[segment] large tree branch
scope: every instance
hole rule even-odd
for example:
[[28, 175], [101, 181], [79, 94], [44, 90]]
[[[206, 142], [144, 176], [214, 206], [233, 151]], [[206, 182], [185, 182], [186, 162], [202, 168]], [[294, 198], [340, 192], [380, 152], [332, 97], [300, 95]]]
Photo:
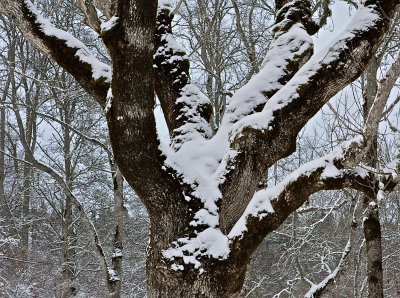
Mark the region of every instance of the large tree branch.
[[[349, 169], [343, 165], [351, 163], [345, 160], [349, 158], [349, 151], [352, 155], [355, 147], [361, 150], [362, 138], [345, 144], [343, 149], [337, 150], [323, 157], [305, 164], [286, 178], [276, 186], [261, 190], [256, 192], [243, 214], [228, 235], [232, 242], [232, 246], [231, 252], [233, 256], [238, 256], [245, 259], [254, 251], [264, 238], [268, 234], [278, 228], [289, 215], [295, 211], [313, 194], [322, 190], [333, 190], [345, 188], [351, 188], [362, 192], [369, 197], [375, 197], [377, 193], [381, 190], [379, 183], [376, 179], [376, 173], [370, 171], [359, 167]], [[389, 191], [394, 188], [393, 184], [399, 182], [395, 174], [386, 173], [387, 178], [384, 183], [383, 191]]]
[[4, 0], [0, 2], [0, 10], [11, 17], [15, 21], [26, 37], [28, 41], [35, 45], [38, 49], [52, 57], [57, 63], [73, 76], [84, 89], [91, 95], [104, 107], [111, 77], [111, 68], [97, 59], [84, 44], [65, 31], [55, 28], [48, 19], [43, 18], [32, 3], [28, 0]]
[[[224, 231], [229, 231], [233, 225], [242, 213], [266, 170], [278, 160], [294, 152], [296, 138], [299, 131], [308, 121], [328, 100], [345, 86], [359, 76], [376, 50], [385, 33], [388, 29], [398, 3], [396, 0], [382, 1], [366, 1], [366, 6], [359, 9], [345, 32], [324, 50], [310, 59], [289, 82], [274, 95], [267, 103], [262, 112], [247, 117], [236, 123], [231, 133], [232, 148], [239, 152], [234, 159], [228, 164], [232, 169], [232, 163], [235, 168], [230, 171], [222, 187], [224, 198], [221, 207], [221, 226]], [[252, 179], [245, 178], [250, 176], [249, 172], [253, 173]]]
[[[153, 60], [154, 50], [154, 36], [156, 25], [157, 0], [135, 2], [119, 0], [115, 2], [115, 21], [102, 32], [102, 38], [109, 51], [113, 65], [113, 76], [106, 115], [113, 152], [119, 168], [125, 179], [139, 196], [149, 211], [150, 217], [158, 216], [160, 212], [165, 213], [186, 212], [184, 197], [178, 180], [165, 169], [164, 158], [159, 148], [160, 144], [157, 134], [154, 114], [155, 100]], [[179, 229], [178, 225], [175, 225], [170, 229], [172, 234]]]
[[182, 142], [186, 142], [195, 138], [199, 135], [206, 138], [210, 137], [212, 133], [209, 122], [212, 112], [211, 104], [207, 97], [194, 85], [190, 83], [189, 68], [189, 61], [183, 48], [179, 46], [172, 33], [172, 27], [171, 23], [173, 18], [172, 7], [170, 3], [162, 2], [158, 9], [155, 39], [155, 45], [156, 49], [154, 57], [155, 73], [155, 88], [163, 110], [166, 121], [173, 139], [174, 146], [178, 148]]
[[222, 124], [222, 131], [235, 122], [250, 114], [261, 111], [267, 101], [293, 77], [300, 68], [313, 55], [313, 43], [310, 35], [314, 34], [317, 29], [316, 24], [312, 22], [309, 2], [302, 0], [291, 1], [279, 10], [273, 29], [273, 37], [268, 51], [262, 64], [260, 72], [251, 78], [249, 82], [234, 94], [225, 113]]

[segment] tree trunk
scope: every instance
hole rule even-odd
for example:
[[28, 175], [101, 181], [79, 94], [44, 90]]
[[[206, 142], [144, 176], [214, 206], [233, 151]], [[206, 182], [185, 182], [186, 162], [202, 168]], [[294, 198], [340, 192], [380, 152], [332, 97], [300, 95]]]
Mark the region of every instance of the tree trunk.
[[65, 207], [63, 215], [62, 228], [63, 241], [62, 242], [62, 261], [63, 281], [65, 284], [64, 292], [62, 296], [63, 298], [74, 297], [77, 293], [77, 289], [74, 284], [75, 276], [75, 263], [74, 265], [75, 253], [74, 244], [76, 236], [73, 229], [73, 220], [72, 203], [71, 199], [67, 195], [65, 203]]
[[[25, 164], [23, 168], [23, 189], [22, 208], [22, 212], [21, 216], [22, 222], [20, 246], [21, 252], [23, 258], [27, 258], [28, 254], [29, 246], [29, 242], [30, 220], [30, 208], [31, 174], [32, 170], [29, 165]], [[25, 157], [25, 161], [29, 161], [27, 157]]]
[[4, 104], [6, 100], [8, 93], [8, 89], [11, 83], [10, 79], [8, 76], [4, 89], [3, 94], [1, 98], [0, 109], [0, 208], [1, 214], [7, 218], [7, 219], [11, 219], [11, 215], [5, 195], [5, 191], [4, 186], [6, 171], [5, 173], [5, 154], [4, 156], [5, 148], [6, 124], [6, 113]]
[[381, 225], [380, 225], [378, 209], [370, 205], [367, 211], [367, 215], [364, 221], [364, 235], [366, 242], [367, 266], [368, 293], [368, 297], [373, 298], [383, 297], [383, 279], [382, 256], [381, 233]]
[[109, 291], [109, 298], [117, 298], [121, 297], [122, 278], [123, 272], [123, 266], [122, 262], [123, 258], [123, 250], [124, 228], [123, 222], [124, 208], [123, 183], [123, 178], [121, 173], [115, 163], [111, 163], [111, 167], [113, 174], [114, 198], [114, 240], [113, 244], [114, 250], [112, 257], [112, 267], [116, 274], [117, 278], [113, 280], [110, 280], [107, 286]]
[[[363, 218], [363, 228], [366, 246], [367, 268], [368, 294], [368, 298], [374, 298], [383, 297], [383, 267], [381, 237], [381, 227], [379, 217], [379, 210], [377, 194], [373, 199], [366, 197], [364, 198], [365, 214]], [[379, 69], [380, 64], [377, 57], [375, 55], [371, 60], [366, 72], [367, 83], [363, 86], [364, 106], [364, 119], [367, 119], [368, 114], [373, 104], [378, 91], [377, 73]], [[372, 140], [373, 144], [368, 151], [365, 158], [365, 164], [373, 168], [376, 168], [378, 163], [378, 136], [374, 135]]]
[[[220, 298], [225, 297], [240, 297], [241, 290], [244, 283], [247, 266], [247, 262], [242, 260], [234, 260], [230, 259], [210, 262], [206, 259], [202, 264], [202, 269], [195, 269], [186, 265], [184, 266], [184, 270], [179, 270], [175, 271], [171, 269], [171, 265], [166, 261], [161, 252], [168, 246], [169, 240], [168, 234], [154, 233], [162, 225], [170, 225], [171, 223], [161, 221], [156, 224], [152, 224], [151, 231], [150, 242], [147, 254], [147, 277], [148, 297], [216, 297]], [[161, 247], [162, 243], [165, 246]]]
[[[76, 268], [75, 264], [76, 254], [76, 237], [73, 213], [73, 199], [67, 194], [65, 194], [65, 206], [63, 214], [62, 229], [63, 229], [62, 260], [63, 279], [66, 286], [63, 296], [64, 298], [76, 296], [78, 290], [75, 284], [75, 274]], [[65, 180], [69, 189], [73, 190], [73, 177], [72, 154], [71, 150], [72, 140], [71, 131], [69, 126], [62, 126], [63, 134], [63, 146], [64, 162]], [[75, 105], [67, 99], [59, 112], [66, 124], [71, 125], [72, 123], [72, 116], [75, 111]], [[63, 72], [61, 76], [65, 76]]]

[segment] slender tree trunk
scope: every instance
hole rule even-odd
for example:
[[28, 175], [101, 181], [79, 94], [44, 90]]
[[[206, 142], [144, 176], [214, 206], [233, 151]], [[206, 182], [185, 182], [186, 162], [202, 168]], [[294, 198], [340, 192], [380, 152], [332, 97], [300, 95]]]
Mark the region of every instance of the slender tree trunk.
[[123, 224], [124, 207], [123, 186], [123, 178], [121, 173], [115, 163], [112, 163], [113, 180], [114, 190], [114, 244], [113, 242], [114, 251], [112, 257], [112, 267], [116, 274], [117, 278], [109, 282], [108, 289], [110, 298], [117, 298], [121, 297], [122, 278], [123, 272], [122, 259], [123, 261], [123, 241], [124, 237]]
[[[63, 295], [64, 298], [76, 296], [77, 290], [75, 283], [75, 257], [76, 253], [75, 249], [76, 243], [76, 235], [73, 222], [73, 205], [72, 198], [66, 194], [65, 199], [65, 208], [63, 214], [63, 221], [62, 225], [63, 233], [62, 256], [63, 268], [63, 279], [67, 286]], [[63, 136], [64, 142], [63, 147], [65, 176], [66, 182], [70, 190], [72, 190], [73, 186], [71, 150], [71, 132], [68, 126], [63, 126]], [[71, 126], [71, 118], [74, 111], [74, 104], [66, 100], [63, 109], [59, 112], [64, 118], [65, 123]]]
[[[365, 214], [363, 218], [363, 228], [366, 246], [367, 268], [368, 294], [368, 298], [374, 298], [383, 297], [383, 276], [381, 228], [379, 216], [379, 209], [377, 197], [372, 199], [365, 196], [364, 200]], [[375, 99], [378, 90], [377, 77], [377, 73], [380, 64], [377, 57], [373, 57], [371, 60], [366, 72], [366, 83], [363, 88], [364, 102], [364, 119], [366, 119]], [[373, 140], [373, 144], [367, 154], [365, 159], [365, 163], [372, 168], [376, 168], [378, 161], [377, 148], [378, 150], [377, 134]]]
[[[22, 226], [20, 236], [21, 236], [20, 245], [21, 253], [23, 258], [27, 258], [29, 249], [29, 242], [30, 220], [30, 211], [31, 189], [31, 174], [32, 170], [29, 165], [25, 164], [23, 168], [23, 189], [22, 208], [22, 212], [21, 216], [22, 222]], [[28, 158], [25, 156], [25, 160], [29, 162]]]
[[75, 258], [74, 239], [75, 234], [73, 228], [73, 220], [72, 203], [71, 199], [67, 196], [66, 198], [64, 211], [63, 215], [62, 230], [63, 241], [62, 242], [62, 262], [63, 278], [66, 288], [63, 294], [63, 298], [72, 297], [77, 294], [77, 289], [74, 283], [75, 277], [75, 266], [74, 262]]
[[4, 156], [5, 148], [6, 124], [5, 106], [4, 105], [8, 92], [9, 87], [11, 82], [10, 78], [8, 76], [3, 93], [1, 98], [0, 109], [0, 208], [1, 214], [7, 218], [11, 218], [10, 213], [5, 195], [4, 183], [5, 181], [5, 154]]

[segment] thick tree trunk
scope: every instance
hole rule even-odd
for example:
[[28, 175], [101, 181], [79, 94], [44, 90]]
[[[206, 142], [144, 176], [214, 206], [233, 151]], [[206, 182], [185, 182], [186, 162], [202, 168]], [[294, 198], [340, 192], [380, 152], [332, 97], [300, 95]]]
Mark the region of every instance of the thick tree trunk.
[[233, 274], [225, 275], [224, 278], [232, 280], [232, 284], [221, 284], [221, 277], [217, 277], [210, 273], [201, 275], [197, 279], [185, 277], [184, 275], [190, 275], [190, 272], [173, 273], [156, 269], [147, 276], [154, 278], [150, 282], [150, 286], [148, 289], [148, 297], [219, 297], [240, 297], [242, 282], [239, 288], [235, 288], [234, 292], [230, 291], [230, 287], [237, 282], [237, 273]]

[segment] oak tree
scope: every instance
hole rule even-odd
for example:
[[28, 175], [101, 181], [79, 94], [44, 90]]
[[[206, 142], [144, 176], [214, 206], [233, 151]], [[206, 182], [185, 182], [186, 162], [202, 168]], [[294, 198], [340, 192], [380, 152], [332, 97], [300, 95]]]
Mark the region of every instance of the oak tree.
[[[367, 0], [357, 4], [357, 11], [347, 29], [324, 49], [314, 55], [312, 38], [326, 22], [326, 15], [315, 21], [308, 0], [275, 0], [277, 11], [271, 43], [262, 64], [248, 82], [233, 95], [215, 132], [210, 125], [212, 110], [209, 99], [190, 81], [188, 56], [175, 40], [171, 24], [175, 8], [169, 2], [150, 0], [108, 0], [76, 1], [85, 15], [85, 23], [98, 33], [111, 58], [111, 65], [103, 63], [80, 41], [67, 32], [54, 27], [29, 0], [0, 0], [0, 10], [14, 19], [29, 41], [53, 59], [76, 79], [83, 89], [95, 99], [105, 111], [114, 157], [124, 178], [138, 195], [147, 209], [151, 224], [147, 260], [148, 296], [153, 297], [234, 297], [240, 295], [249, 259], [264, 238], [276, 229], [313, 194], [321, 190], [351, 188], [364, 193], [366, 198], [365, 236], [371, 245], [368, 276], [370, 297], [382, 296], [381, 268], [376, 268], [376, 246], [380, 244], [380, 235], [377, 194], [393, 190], [398, 181], [398, 165], [377, 174], [371, 162], [362, 167], [375, 144], [376, 133], [388, 96], [399, 74], [400, 62], [396, 61], [368, 100], [363, 134], [345, 142], [330, 154], [304, 164], [273, 187], [259, 186], [269, 168], [295, 151], [297, 135], [312, 117], [337, 93], [360, 76], [374, 55], [390, 26], [399, 5], [399, 0]], [[156, 95], [160, 102], [170, 134], [171, 144], [165, 144], [158, 139], [154, 114]], [[108, 274], [107, 279], [116, 277]]]

